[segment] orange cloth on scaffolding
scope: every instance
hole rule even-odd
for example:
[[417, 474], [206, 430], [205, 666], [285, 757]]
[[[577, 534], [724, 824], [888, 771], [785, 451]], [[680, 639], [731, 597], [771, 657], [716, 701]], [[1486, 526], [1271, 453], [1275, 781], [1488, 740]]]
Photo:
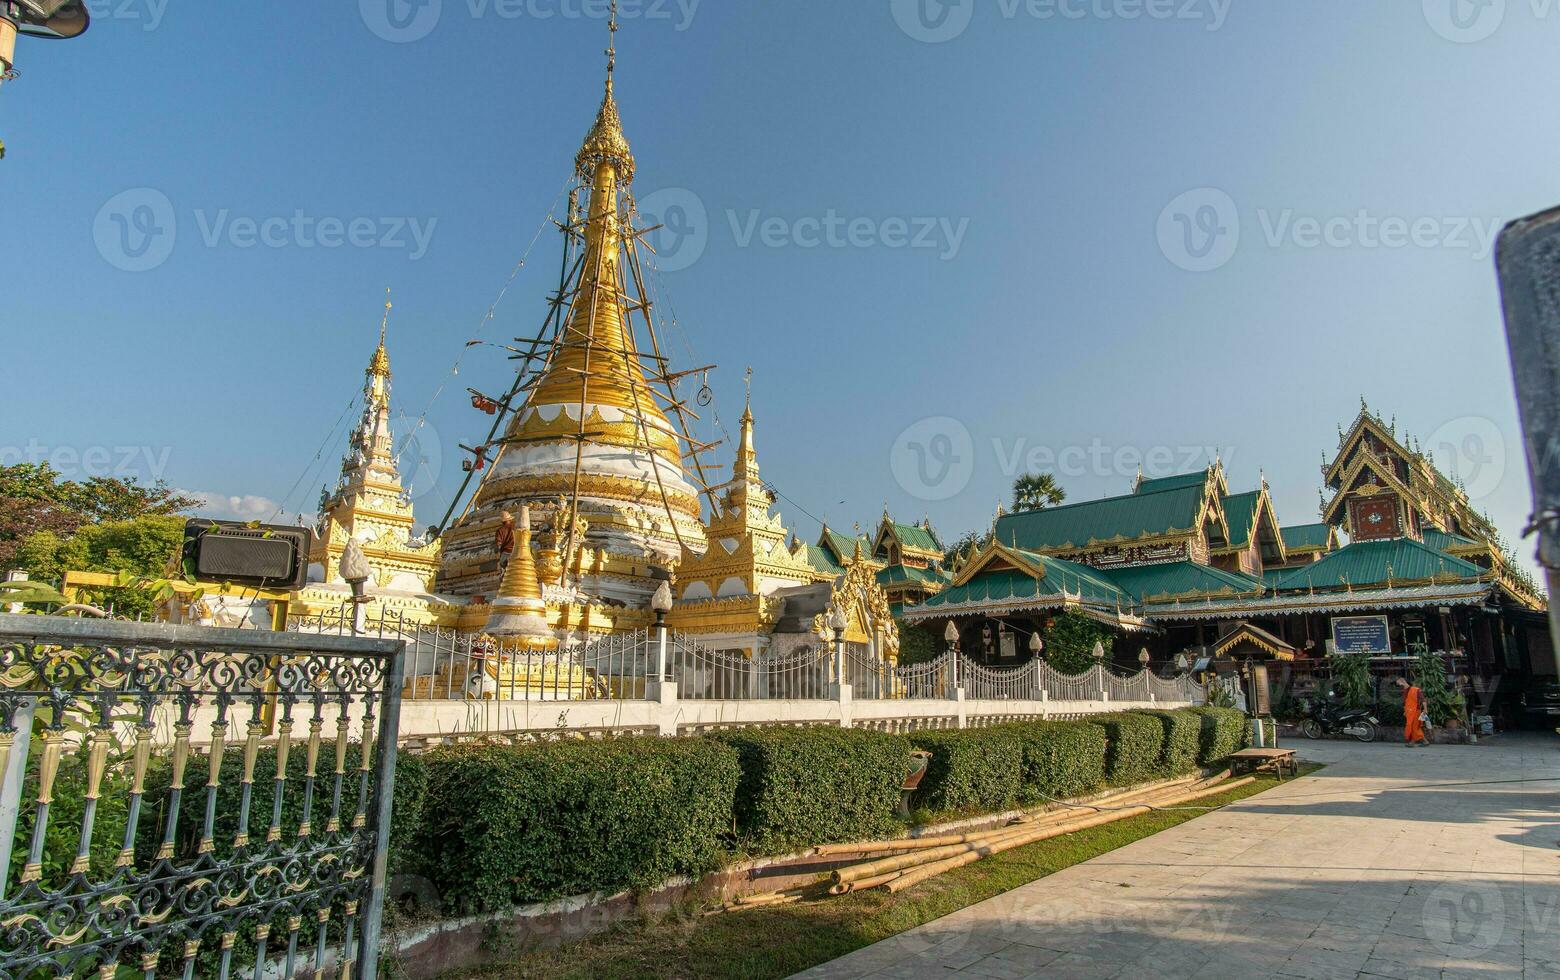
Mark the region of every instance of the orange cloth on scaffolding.
[[1410, 686], [1405, 693], [1404, 711], [1405, 715], [1405, 726], [1404, 733], [1406, 742], [1413, 743], [1426, 740], [1426, 735], [1420, 717], [1424, 710], [1423, 699], [1421, 689], [1416, 686]]

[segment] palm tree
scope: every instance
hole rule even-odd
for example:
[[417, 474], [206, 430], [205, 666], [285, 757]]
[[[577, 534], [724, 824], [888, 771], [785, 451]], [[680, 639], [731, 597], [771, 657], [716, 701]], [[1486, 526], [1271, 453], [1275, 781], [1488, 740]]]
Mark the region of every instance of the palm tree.
[[1015, 511], [1020, 512], [1040, 510], [1063, 503], [1067, 497], [1066, 492], [1056, 481], [1051, 473], [1024, 474], [1015, 481], [1013, 488]]

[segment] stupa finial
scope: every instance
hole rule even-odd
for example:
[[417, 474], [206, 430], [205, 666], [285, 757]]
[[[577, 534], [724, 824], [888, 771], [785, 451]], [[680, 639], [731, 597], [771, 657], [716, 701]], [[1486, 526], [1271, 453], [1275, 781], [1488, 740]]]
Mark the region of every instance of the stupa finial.
[[381, 377], [387, 377], [390, 373], [390, 365], [386, 346], [388, 321], [393, 305], [391, 301], [391, 288], [387, 288], [379, 342], [370, 365], [370, 374]]
[[619, 28], [616, 0], [612, 1], [609, 23], [609, 46], [606, 50], [607, 64], [604, 97], [596, 119], [576, 159], [577, 173], [584, 179], [594, 181], [598, 167], [605, 163], [611, 163], [625, 185], [632, 182], [635, 171], [635, 163], [630, 146], [622, 131], [621, 121], [615, 99], [616, 34]]

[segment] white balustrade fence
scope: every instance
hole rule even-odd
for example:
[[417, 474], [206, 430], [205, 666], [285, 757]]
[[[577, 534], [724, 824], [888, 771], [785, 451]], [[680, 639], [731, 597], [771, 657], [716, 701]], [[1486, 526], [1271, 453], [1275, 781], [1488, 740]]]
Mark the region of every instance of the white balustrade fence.
[[[516, 653], [482, 635], [446, 630], [385, 614], [365, 622], [360, 633], [407, 642], [406, 701], [648, 701], [658, 697], [657, 672], [664, 664], [665, 679], [676, 683], [677, 698], [687, 701], [821, 701], [838, 699], [842, 680], [856, 701], [956, 700], [961, 694], [969, 701], [1107, 703], [1202, 703], [1203, 691], [1189, 676], [1163, 677], [1147, 670], [1124, 676], [1098, 663], [1079, 675], [1064, 674], [1042, 660], [1015, 667], [987, 667], [962, 654], [946, 653], [929, 662], [901, 667], [877, 658], [865, 646], [821, 644], [784, 654], [747, 655], [746, 651], [713, 649], [691, 635], [654, 629], [598, 638], [586, 644], [544, 652]], [[349, 610], [341, 614], [292, 619], [288, 628], [295, 632], [335, 635], [351, 634], [353, 624]]]

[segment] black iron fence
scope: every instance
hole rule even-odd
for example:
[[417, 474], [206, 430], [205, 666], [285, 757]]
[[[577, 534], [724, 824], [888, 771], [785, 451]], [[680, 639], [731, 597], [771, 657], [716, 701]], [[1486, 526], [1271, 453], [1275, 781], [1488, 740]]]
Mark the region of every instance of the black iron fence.
[[404, 654], [400, 641], [226, 630], [39, 616], [0, 615], [0, 978], [253, 976], [376, 976]]

